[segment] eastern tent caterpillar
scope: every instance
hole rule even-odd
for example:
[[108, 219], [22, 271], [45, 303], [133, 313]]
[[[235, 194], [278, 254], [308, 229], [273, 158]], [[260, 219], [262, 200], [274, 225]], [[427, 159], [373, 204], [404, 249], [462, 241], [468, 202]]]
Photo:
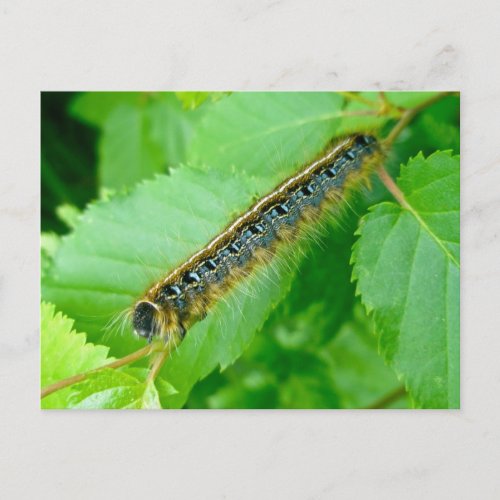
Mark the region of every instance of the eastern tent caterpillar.
[[378, 164], [382, 156], [381, 146], [373, 135], [357, 134], [342, 139], [331, 146], [316, 160], [306, 165], [295, 175], [287, 179], [253, 205], [203, 248], [149, 289], [133, 308], [132, 321], [136, 334], [145, 338], [150, 342], [156, 337], [182, 339], [190, 326], [205, 317], [211, 306], [240, 280], [246, 277], [256, 265], [267, 262], [272, 258], [281, 242], [289, 242], [330, 207], [339, 203], [344, 197], [345, 193], [367, 179], [373, 167]]

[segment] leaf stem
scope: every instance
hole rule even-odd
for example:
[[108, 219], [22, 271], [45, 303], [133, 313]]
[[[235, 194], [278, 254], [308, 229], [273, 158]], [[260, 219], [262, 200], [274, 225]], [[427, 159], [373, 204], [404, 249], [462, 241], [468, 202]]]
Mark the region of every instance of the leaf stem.
[[406, 393], [406, 388], [402, 386], [384, 396], [372, 404], [363, 409], [384, 409], [392, 403], [402, 398]]
[[346, 99], [359, 102], [366, 105], [377, 108], [379, 107], [379, 103], [373, 100], [368, 99], [362, 96], [358, 93], [350, 92], [339, 92], [339, 94], [343, 96]]
[[154, 382], [171, 351], [170, 346], [166, 348], [160, 352], [159, 352], [152, 365], [149, 372], [147, 379], [147, 383]]
[[379, 168], [378, 173], [379, 177], [385, 186], [388, 190], [401, 205], [403, 207], [407, 209], [411, 209], [403, 194], [392, 178], [388, 173], [383, 166]]
[[453, 94], [453, 92], [441, 92], [424, 101], [417, 106], [409, 109], [404, 112], [401, 118], [391, 131], [388, 136], [384, 139], [383, 143], [387, 148], [391, 147], [395, 140], [399, 135], [409, 124], [418, 114], [426, 108], [437, 102], [447, 96]]
[[156, 348], [152, 345], [148, 345], [126, 356], [92, 370], [72, 376], [49, 385], [42, 389], [41, 394], [42, 399], [50, 394], [84, 380], [90, 375], [106, 368], [111, 368], [115, 369], [134, 362], [152, 353]]

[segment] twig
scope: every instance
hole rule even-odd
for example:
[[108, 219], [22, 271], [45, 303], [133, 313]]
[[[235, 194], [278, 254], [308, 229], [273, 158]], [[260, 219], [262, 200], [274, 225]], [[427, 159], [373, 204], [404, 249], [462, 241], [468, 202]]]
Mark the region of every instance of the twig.
[[346, 111], [342, 113], [342, 117], [347, 117], [366, 116], [377, 116], [379, 115], [379, 111], [375, 110], [357, 110], [353, 111]]
[[375, 101], [366, 98], [357, 93], [349, 92], [339, 92], [339, 94], [343, 96], [345, 98], [353, 101], [357, 101], [364, 104], [369, 106], [378, 108], [380, 104]]
[[395, 140], [408, 124], [424, 109], [434, 104], [445, 97], [452, 94], [452, 92], [442, 92], [424, 101], [417, 106], [408, 110], [404, 112], [400, 120], [391, 131], [389, 135], [384, 139], [383, 143], [387, 148], [391, 147]]
[[382, 165], [377, 172], [381, 180], [385, 186], [394, 197], [401, 205], [403, 207], [407, 209], [411, 209], [405, 198], [402, 192], [388, 173]]
[[381, 409], [385, 408], [391, 404], [399, 399], [407, 393], [404, 387], [400, 387], [395, 390], [373, 403], [373, 404], [366, 407], [363, 409]]
[[42, 399], [50, 394], [84, 380], [90, 375], [106, 368], [112, 368], [114, 369], [134, 362], [149, 355], [155, 349], [153, 345], [148, 345], [126, 356], [87, 372], [75, 375], [54, 383], [42, 389], [41, 394]]
[[171, 351], [170, 345], [159, 353], [155, 359], [151, 367], [147, 379], [147, 383], [154, 382], [154, 381], [158, 375], [162, 367], [165, 362]]

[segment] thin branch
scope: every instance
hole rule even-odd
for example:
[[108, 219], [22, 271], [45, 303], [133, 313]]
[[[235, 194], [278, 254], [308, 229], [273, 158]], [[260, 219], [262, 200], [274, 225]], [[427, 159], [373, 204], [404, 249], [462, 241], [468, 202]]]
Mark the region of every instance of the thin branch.
[[442, 92], [424, 101], [417, 106], [413, 108], [406, 110], [399, 121], [391, 131], [389, 135], [384, 139], [383, 143], [387, 148], [391, 147], [395, 140], [399, 135], [409, 124], [421, 111], [442, 99], [447, 96], [453, 94], [452, 92]]
[[357, 110], [353, 111], [346, 111], [342, 113], [342, 117], [347, 117], [366, 116], [377, 116], [380, 114], [379, 111], [375, 110]]
[[159, 352], [152, 365], [149, 373], [147, 379], [147, 383], [154, 382], [171, 351], [170, 346]]
[[378, 92], [380, 100], [386, 104], [389, 108], [391, 105], [391, 104], [388, 100], [384, 91], [380, 91]]
[[90, 375], [106, 368], [110, 368], [115, 369], [134, 362], [149, 355], [156, 348], [152, 345], [148, 345], [126, 356], [87, 372], [75, 375], [54, 383], [42, 389], [41, 394], [42, 399], [50, 394], [84, 380]]
[[393, 105], [386, 97], [384, 92], [379, 92], [379, 98], [376, 100], [368, 99], [363, 96], [362, 95], [350, 92], [339, 92], [340, 95], [349, 100], [356, 101], [374, 109], [371, 110], [360, 110], [347, 112], [342, 116], [367, 116], [371, 115], [378, 116], [385, 116], [397, 119], [401, 117], [405, 110]]
[[363, 409], [383, 409], [402, 398], [406, 393], [405, 387], [400, 387], [395, 390], [373, 403], [373, 404], [366, 407]]
[[388, 173], [382, 165], [377, 172], [381, 180], [385, 186], [388, 190], [401, 205], [403, 207], [407, 209], [411, 209], [405, 198], [402, 192]]
[[357, 93], [349, 92], [339, 92], [339, 94], [343, 96], [345, 98], [353, 101], [357, 101], [366, 105], [377, 108], [379, 107], [379, 103], [375, 101], [368, 99]]

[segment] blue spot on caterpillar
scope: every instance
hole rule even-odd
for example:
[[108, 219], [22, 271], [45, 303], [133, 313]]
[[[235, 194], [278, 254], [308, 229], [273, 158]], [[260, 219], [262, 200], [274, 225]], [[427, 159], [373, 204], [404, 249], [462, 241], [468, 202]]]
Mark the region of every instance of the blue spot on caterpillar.
[[151, 342], [156, 336], [166, 340], [172, 336], [181, 340], [190, 326], [203, 318], [220, 297], [235, 285], [240, 279], [244, 279], [255, 266], [270, 261], [280, 243], [290, 241], [309, 223], [313, 223], [325, 209], [342, 201], [346, 191], [353, 189], [362, 181], [366, 181], [374, 166], [379, 165], [382, 155], [381, 146], [373, 135], [357, 134], [340, 140], [330, 147], [316, 160], [306, 165], [295, 175], [285, 180], [270, 193], [263, 197], [232, 223], [202, 249], [149, 289], [134, 307], [132, 321], [135, 333]]

